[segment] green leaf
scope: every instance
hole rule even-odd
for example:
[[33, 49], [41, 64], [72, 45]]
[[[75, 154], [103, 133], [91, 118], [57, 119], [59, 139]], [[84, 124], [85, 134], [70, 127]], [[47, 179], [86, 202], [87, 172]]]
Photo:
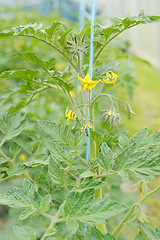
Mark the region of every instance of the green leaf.
[[122, 178], [122, 181], [128, 181], [129, 177], [129, 176], [128, 172], [121, 170], [123, 171], [118, 171], [118, 175]]
[[15, 56], [20, 57], [26, 60], [26, 62], [31, 62], [36, 64], [42, 68], [43, 70], [47, 71], [51, 69], [55, 64], [55, 58], [49, 59], [51, 60], [45, 61], [41, 60], [34, 52], [19, 52], [21, 53], [16, 53], [9, 55], [11, 56]]
[[19, 135], [24, 129], [26, 125], [25, 124], [25, 115], [20, 114], [22, 113], [16, 112], [18, 113], [10, 114], [6, 114], [4, 117], [0, 118], [0, 131], [7, 135], [7, 139], [10, 139], [14, 137]]
[[102, 30], [105, 36], [105, 39], [108, 40], [108, 39], [111, 35], [115, 33], [120, 32], [120, 31], [118, 27], [106, 27], [108, 28], [103, 28]]
[[[52, 228], [47, 229], [46, 234], [46, 236], [51, 236], [55, 234], [57, 230], [56, 229], [52, 227]], [[47, 240], [49, 239], [52, 240], [52, 238], [47, 238]], [[53, 238], [53, 239], [57, 240], [54, 238]]]
[[16, 87], [17, 88], [4, 90], [0, 97], [0, 104], [2, 105], [3, 104], [13, 96], [19, 92], [20, 88]]
[[85, 240], [83, 239], [88, 240], [88, 238], [86, 238], [86, 233], [82, 232], [84, 233], [81, 232], [79, 233], [75, 234], [77, 235], [72, 235], [72, 237], [70, 236], [66, 239], [69, 240]]
[[45, 212], [49, 210], [51, 206], [52, 198], [51, 200], [51, 195], [47, 195], [41, 200], [40, 207], [41, 208], [43, 212]]
[[31, 168], [35, 167], [48, 166], [49, 162], [48, 159], [44, 161], [45, 160], [36, 160], [35, 158], [35, 160], [27, 162], [24, 163], [24, 165], [28, 167], [33, 167]]
[[33, 23], [35, 24], [30, 23], [26, 25], [22, 25], [14, 27], [10, 29], [5, 30], [2, 32], [1, 33], [1, 37], [8, 36], [24, 36], [28, 37], [26, 36], [35, 37], [37, 35], [38, 37], [38, 35], [43, 38], [46, 38], [46, 34], [42, 29], [42, 24]]
[[27, 139], [22, 136], [18, 136], [14, 138], [14, 142], [15, 142], [26, 152], [30, 154], [32, 153], [33, 149], [33, 147], [31, 143], [32, 143], [31, 140], [25, 140]]
[[160, 238], [160, 233], [156, 232], [148, 227], [148, 225], [143, 223], [139, 222], [139, 224], [141, 227], [143, 231], [147, 236], [150, 240], [159, 240]]
[[58, 240], [54, 237], [48, 237], [47, 240]]
[[14, 187], [13, 190], [9, 190], [8, 192], [1, 194], [0, 195], [0, 203], [3, 205], [7, 205], [14, 208], [29, 208], [35, 211], [38, 209], [39, 209], [40, 201], [41, 201], [41, 197], [35, 192], [33, 184], [29, 181], [30, 180], [25, 179], [23, 184], [23, 188], [20, 188]]
[[64, 172], [62, 168], [61, 167], [60, 162], [58, 162], [58, 161], [54, 159], [50, 156], [49, 159], [49, 168], [48, 168], [50, 179], [51, 177], [51, 180], [57, 184], [60, 184], [65, 185], [66, 181], [66, 177]]
[[59, 28], [62, 24], [63, 23], [59, 22], [54, 21], [51, 26], [46, 28], [45, 31], [47, 34], [50, 41], [53, 35]]
[[156, 228], [156, 232], [160, 233], [160, 227], [157, 226]]
[[91, 232], [89, 233], [87, 233], [87, 240], [117, 240], [109, 233], [108, 233], [105, 235], [100, 232], [96, 227], [92, 228], [91, 227]]
[[0, 164], [2, 164], [8, 161], [6, 160], [8, 159], [1, 158], [0, 156]]
[[96, 160], [100, 166], [108, 172], [112, 164], [113, 160], [113, 153], [112, 151], [104, 141], [101, 146], [101, 151], [99, 155], [98, 154], [98, 158], [96, 158]]
[[130, 138], [129, 143], [130, 145], [135, 143], [136, 145], [140, 145], [147, 136], [148, 134], [148, 130], [149, 129], [145, 128], [143, 129], [139, 132], [134, 135]]
[[136, 149], [136, 145], [134, 144], [130, 145], [129, 146], [129, 147], [123, 150], [121, 154], [119, 154], [114, 163], [113, 168], [114, 171], [123, 170], [133, 171], [138, 177], [145, 179], [151, 179], [155, 176], [159, 174], [160, 174], [160, 159], [158, 150], [146, 149]]
[[19, 219], [22, 220], [26, 219], [27, 218], [33, 213], [34, 213], [34, 210], [30, 209], [25, 209], [20, 215]]
[[144, 138], [140, 145], [142, 147], [146, 147], [144, 148], [149, 147], [147, 148], [151, 147], [154, 147], [159, 148], [160, 146], [160, 132], [156, 131], [151, 135], [149, 135], [145, 140]]
[[74, 157], [72, 153], [68, 150], [55, 142], [52, 141], [48, 139], [46, 139], [45, 142], [47, 147], [51, 153], [51, 154], [54, 160], [55, 159], [57, 160], [55, 161], [65, 162], [67, 164], [72, 164], [74, 161]]
[[75, 136], [74, 134], [73, 143], [73, 144], [76, 149], [77, 146], [80, 142], [82, 138], [82, 132], [76, 132]]
[[73, 87], [71, 83], [67, 81], [65, 81], [62, 77], [58, 77], [54, 75], [52, 75], [52, 76], [48, 78], [48, 83], [52, 83], [54, 85], [58, 86], [64, 91], [68, 91], [68, 92], [73, 89]]
[[21, 150], [21, 148], [16, 142], [12, 142], [10, 148], [9, 149], [10, 153], [11, 153], [15, 156], [17, 156]]
[[75, 220], [68, 218], [66, 222], [67, 223], [67, 227], [70, 233], [75, 234], [76, 234], [77, 230], [79, 229], [79, 225], [77, 220]]
[[63, 48], [64, 48], [66, 41], [66, 39], [68, 35], [73, 29], [74, 28], [69, 28], [67, 25], [63, 24], [63, 28], [65, 25], [65, 27], [62, 34], [59, 36], [58, 41]]
[[8, 168], [7, 173], [9, 176], [16, 176], [21, 175], [29, 168], [27, 166], [19, 164], [15, 165], [14, 165]]
[[112, 169], [117, 172], [120, 175], [127, 171], [130, 171], [137, 175], [138, 178], [147, 179], [145, 180], [153, 179], [155, 176], [160, 174], [160, 158], [159, 151], [155, 149], [155, 148], [160, 146], [160, 134], [157, 132], [149, 136], [147, 136], [148, 131], [146, 130], [148, 129], [143, 129], [143, 130], [137, 133], [132, 137], [130, 138], [128, 147], [124, 148], [122, 152], [117, 156], [113, 164], [113, 168]]
[[117, 62], [111, 62], [113, 63], [103, 64], [102, 64], [94, 68], [93, 73], [93, 80], [96, 79], [94, 80], [101, 78], [101, 77], [105, 77], [106, 73], [109, 71], [114, 69], [119, 63]]
[[84, 178], [91, 177], [95, 175], [96, 174], [91, 171], [86, 171], [80, 174], [80, 178]]
[[22, 227], [18, 226], [14, 226], [13, 229], [15, 234], [19, 240], [36, 240], [36, 236], [34, 230], [31, 228], [27, 226]]
[[84, 179], [81, 179], [77, 187], [76, 191], [81, 192], [85, 191], [83, 190], [92, 189], [96, 189], [94, 190], [101, 188], [99, 187], [103, 187], [106, 183], [101, 180], [94, 179], [90, 177], [88, 177]]
[[107, 219], [116, 215], [126, 210], [126, 207], [113, 201], [108, 198], [97, 199], [93, 199], [94, 195], [94, 190], [86, 190], [81, 193], [77, 193], [73, 192], [69, 193], [64, 203], [61, 205], [60, 210], [63, 217], [68, 218], [75, 220], [76, 219], [82, 222], [90, 224], [100, 224], [105, 223], [105, 219]]
[[143, 236], [142, 232], [139, 232], [136, 237], [135, 240], [145, 240], [144, 236]]
[[70, 145], [71, 141], [71, 132], [68, 126], [66, 125], [64, 129], [62, 125], [63, 124], [56, 124], [55, 122], [43, 120], [39, 120], [37, 121], [42, 130], [53, 138], [53, 141], [57, 142], [57, 143], [66, 145]]
[[7, 71], [3, 72], [0, 76], [0, 80], [6, 79], [9, 78], [17, 78], [22, 79], [28, 82], [32, 82], [34, 78], [35, 78], [39, 75], [40, 71], [38, 70], [24, 69], [26, 70], [19, 70], [11, 71]]
[[123, 134], [118, 137], [118, 142], [119, 146], [123, 149], [127, 147], [128, 147], [129, 143], [129, 138], [125, 135]]

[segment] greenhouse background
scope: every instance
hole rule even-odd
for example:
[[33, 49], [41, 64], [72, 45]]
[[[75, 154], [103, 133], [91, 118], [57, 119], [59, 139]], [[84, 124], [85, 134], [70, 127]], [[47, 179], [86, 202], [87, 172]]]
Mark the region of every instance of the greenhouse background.
[[[82, 5], [85, 4], [87, 14], [88, 16], [91, 8], [91, 0], [81, 0], [83, 1], [75, 0], [29, 0], [5, 0], [7, 1], [0, 0], [0, 4], [16, 8], [17, 7], [21, 7], [27, 10], [34, 8], [38, 10], [41, 14], [47, 14], [53, 10], [59, 11], [60, 15], [64, 17], [73, 21], [80, 21], [79, 14], [81, 10]], [[97, 0], [96, 3], [96, 11], [97, 17], [100, 13], [101, 23], [107, 24], [109, 18], [115, 16], [124, 17], [128, 12], [132, 15], [137, 15], [143, 8], [146, 14], [160, 15], [160, 0], [128, 0], [111, 0], [113, 1], [105, 0]], [[159, 45], [160, 39], [160, 26], [157, 24], [151, 24], [153, 25], [141, 26], [131, 31], [128, 31], [125, 36], [132, 44], [132, 50], [137, 54], [148, 60], [156, 67], [160, 68], [160, 49]]]

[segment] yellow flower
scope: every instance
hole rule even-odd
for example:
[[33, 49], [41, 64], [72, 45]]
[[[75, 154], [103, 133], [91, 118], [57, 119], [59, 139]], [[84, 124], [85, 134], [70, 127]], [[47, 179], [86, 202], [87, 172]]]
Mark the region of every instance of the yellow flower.
[[82, 91], [82, 86], [81, 84], [78, 88], [79, 91]]
[[89, 124], [85, 124], [87, 125], [81, 127], [81, 130], [82, 132], [88, 129], [89, 127], [89, 129], [93, 129], [93, 126], [92, 125], [88, 123]]
[[65, 115], [67, 119], [67, 124], [69, 124], [70, 120], [76, 120], [76, 113], [73, 111], [69, 110], [68, 106], [65, 112]]
[[110, 118], [115, 117], [117, 117], [118, 116], [116, 112], [114, 112], [111, 108], [107, 113], [106, 111], [106, 115], [110, 116]]
[[115, 87], [115, 82], [117, 79], [117, 74], [116, 74], [111, 71], [110, 71], [106, 73], [106, 79], [103, 79], [104, 82], [108, 84], [110, 84], [110, 83], [114, 85]]
[[69, 91], [69, 92], [71, 96], [72, 97], [73, 97], [77, 94], [73, 91]]
[[63, 64], [59, 64], [59, 63], [55, 65], [56, 70], [58, 71], [62, 71], [65, 67], [65, 65]]
[[20, 162], [25, 162], [27, 160], [27, 156], [25, 154], [21, 153], [18, 158]]
[[91, 81], [90, 78], [89, 74], [86, 75], [84, 79], [82, 79], [79, 75], [78, 73], [78, 77], [84, 87], [84, 89], [82, 90], [89, 91], [92, 87], [93, 89], [96, 85], [96, 84], [100, 82], [100, 80], [96, 81]]

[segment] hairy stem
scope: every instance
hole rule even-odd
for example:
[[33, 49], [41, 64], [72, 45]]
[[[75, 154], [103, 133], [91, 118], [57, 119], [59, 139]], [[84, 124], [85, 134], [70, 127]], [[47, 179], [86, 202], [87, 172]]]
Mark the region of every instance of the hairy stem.
[[[91, 138], [91, 135], [90, 137], [90, 157], [91, 159], [97, 157], [97, 148], [95, 139]], [[105, 224], [97, 224], [96, 226], [98, 230], [99, 230], [104, 234], [108, 233], [107, 232], [107, 230]], [[102, 188], [98, 188], [100, 189], [95, 190], [94, 194], [94, 198], [102, 198]], [[92, 106], [91, 104], [89, 108], [90, 112], [90, 118], [93, 122], [94, 125], [94, 106], [92, 103]], [[98, 174], [100, 174], [99, 170], [98, 169]], [[92, 129], [91, 130], [92, 132]]]
[[43, 42], [47, 44], [53, 48], [63, 56], [70, 64], [76, 71], [77, 73], [78, 71], [78, 70], [76, 66], [72, 61], [64, 52], [54, 45], [51, 44], [51, 43], [44, 40], [40, 38], [33, 35], [27, 35], [23, 37], [29, 37], [34, 38]]
[[59, 218], [59, 212], [57, 212], [55, 216], [51, 217], [51, 222], [45, 233], [43, 235], [41, 239], [41, 240], [45, 240], [47, 237], [47, 232], [54, 227], [55, 224], [59, 222], [63, 222], [66, 220], [62, 218]]
[[112, 234], [115, 238], [116, 237], [123, 227], [131, 217], [133, 215], [137, 208], [139, 208], [139, 205], [143, 203], [148, 197], [152, 196], [152, 195], [160, 190], [160, 186], [155, 189], [151, 191], [142, 197], [137, 203], [132, 206], [132, 207], [120, 223], [113, 232]]
[[91, 167], [90, 166], [85, 159], [83, 159], [79, 153], [71, 146], [68, 147], [77, 155], [77, 156], [81, 161], [82, 162], [90, 169]]
[[98, 59], [98, 58], [102, 52], [109, 42], [110, 42], [124, 31], [128, 29], [137, 25], [139, 24], [137, 23], [134, 24], [126, 28], [124, 28], [121, 30], [116, 34], [112, 37], [105, 41], [103, 46], [99, 49], [98, 53], [96, 54], [94, 59], [93, 62], [93, 67], [95, 65]]
[[0, 149], [6, 141], [8, 136], [7, 133], [0, 144]]

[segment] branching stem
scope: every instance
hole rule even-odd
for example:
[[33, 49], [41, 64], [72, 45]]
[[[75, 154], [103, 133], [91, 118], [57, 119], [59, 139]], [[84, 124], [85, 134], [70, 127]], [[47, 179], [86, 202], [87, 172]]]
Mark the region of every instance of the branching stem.
[[139, 205], [141, 205], [148, 197], [152, 196], [152, 195], [160, 190], [160, 186], [155, 189], [146, 194], [136, 203], [135, 203], [123, 219], [113, 232], [112, 234], [115, 238], [121, 230], [123, 226], [124, 226], [134, 213], [137, 209], [138, 207], [139, 209]]
[[47, 232], [54, 227], [55, 224], [59, 222], [63, 222], [66, 220], [63, 218], [59, 218], [59, 214], [60, 215], [58, 211], [55, 216], [52, 217], [52, 215], [50, 219], [51, 219], [51, 222], [45, 233], [43, 235], [41, 239], [41, 240], [45, 240], [47, 237]]

